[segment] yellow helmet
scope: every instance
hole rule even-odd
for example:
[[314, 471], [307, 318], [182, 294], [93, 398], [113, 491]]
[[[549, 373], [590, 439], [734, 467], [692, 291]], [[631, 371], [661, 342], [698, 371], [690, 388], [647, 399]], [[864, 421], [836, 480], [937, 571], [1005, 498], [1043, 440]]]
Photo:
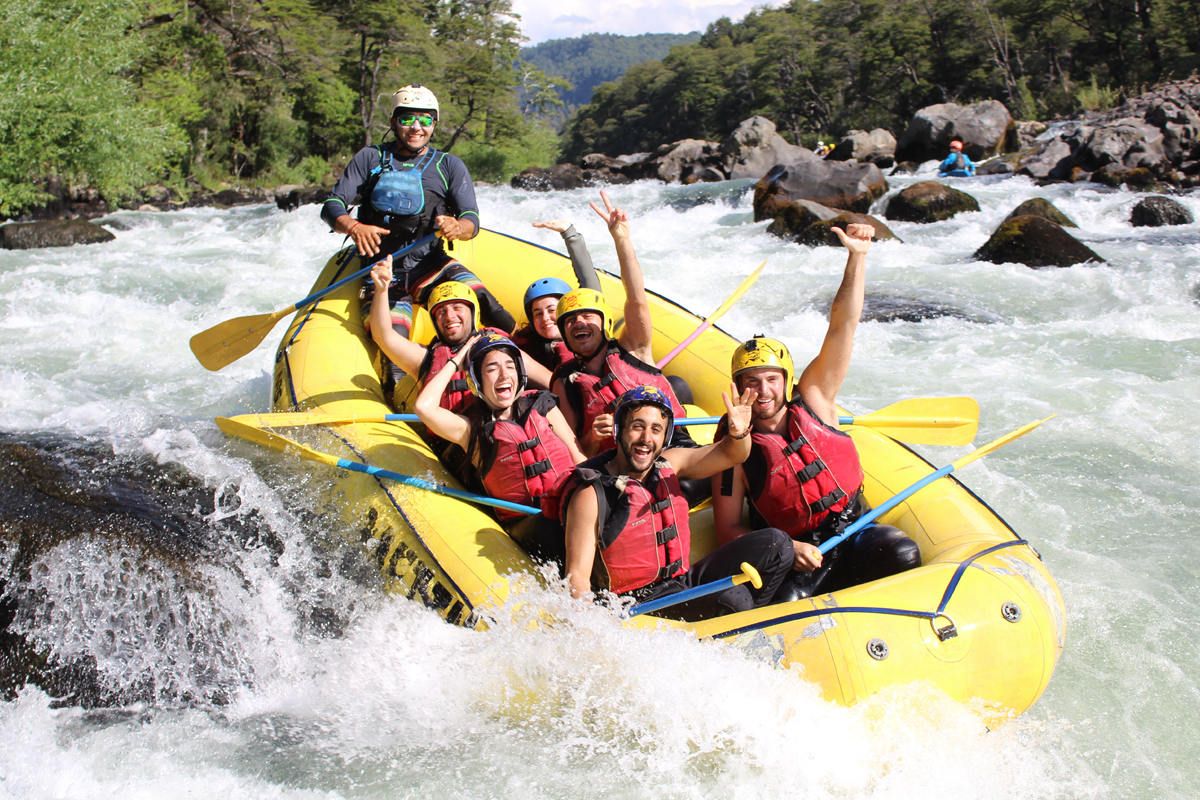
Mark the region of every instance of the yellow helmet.
[[794, 375], [794, 364], [788, 348], [781, 342], [759, 334], [739, 346], [732, 355], [731, 374], [735, 380], [740, 373], [753, 369], [766, 368], [775, 368], [784, 371], [785, 386], [790, 386]]
[[603, 295], [598, 291], [586, 288], [579, 288], [564, 294], [559, 300], [556, 313], [557, 323], [561, 326], [565, 326], [568, 315], [584, 311], [592, 311], [600, 315], [605, 338], [610, 340], [613, 336], [613, 321], [611, 316], [608, 312], [608, 305]]
[[467, 303], [472, 309], [472, 325], [475, 331], [481, 328], [479, 303], [475, 292], [469, 285], [456, 281], [447, 281], [437, 285], [431, 292], [427, 302], [428, 312], [432, 318], [437, 307], [447, 302], [456, 301]]

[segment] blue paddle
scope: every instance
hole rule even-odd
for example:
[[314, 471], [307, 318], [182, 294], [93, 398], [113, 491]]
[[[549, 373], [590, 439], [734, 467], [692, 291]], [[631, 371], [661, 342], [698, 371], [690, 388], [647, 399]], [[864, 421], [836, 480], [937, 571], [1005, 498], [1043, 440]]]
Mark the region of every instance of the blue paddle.
[[[248, 354], [256, 348], [279, 320], [306, 306], [316, 302], [347, 284], [368, 274], [377, 259], [372, 264], [348, 276], [292, 305], [273, 313], [241, 317], [223, 322], [193, 336], [190, 341], [191, 350], [205, 369], [216, 371]], [[397, 258], [416, 248], [432, 241], [437, 236], [435, 232], [393, 253], [392, 257]]]

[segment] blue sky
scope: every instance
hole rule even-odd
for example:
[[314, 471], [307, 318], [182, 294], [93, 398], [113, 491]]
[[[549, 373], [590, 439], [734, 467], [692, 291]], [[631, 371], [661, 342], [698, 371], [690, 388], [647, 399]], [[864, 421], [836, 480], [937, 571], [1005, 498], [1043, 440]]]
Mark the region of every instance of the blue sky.
[[738, 20], [755, 7], [768, 4], [760, 2], [730, 2], [726, 0], [616, 0], [599, 4], [593, 0], [512, 0], [513, 10], [521, 16], [521, 26], [531, 45], [550, 39], [575, 37], [592, 32], [615, 33], [625, 35], [645, 33], [682, 33], [704, 30], [707, 24], [723, 16]]

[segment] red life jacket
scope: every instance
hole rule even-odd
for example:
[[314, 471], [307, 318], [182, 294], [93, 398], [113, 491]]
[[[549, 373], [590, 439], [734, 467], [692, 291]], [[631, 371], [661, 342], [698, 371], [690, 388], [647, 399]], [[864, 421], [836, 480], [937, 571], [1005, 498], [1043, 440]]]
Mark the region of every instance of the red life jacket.
[[579, 465], [564, 484], [560, 493], [563, 517], [574, 493], [582, 486], [594, 486], [597, 494], [599, 527], [598, 554], [591, 578], [594, 587], [622, 594], [684, 574], [689, 570], [690, 532], [688, 521], [688, 506], [675, 473], [666, 459], [660, 458], [651, 469], [644, 484], [628, 476], [612, 476], [605, 466], [617, 455], [615, 450], [597, 456]]
[[798, 539], [816, 530], [830, 517], [839, 514], [850, 505], [863, 483], [864, 475], [856, 448], [850, 436], [826, 425], [799, 400], [792, 400], [787, 407], [787, 435], [752, 433], [752, 453], [743, 465], [753, 506], [768, 524]]
[[[459, 348], [452, 349], [441, 342], [440, 337], [436, 336], [429, 344], [424, 358], [418, 371], [418, 382], [423, 387], [428, 377], [437, 374], [454, 355], [458, 353]], [[466, 370], [458, 370], [453, 375], [440, 401], [440, 407], [461, 414], [474, 398], [469, 389]], [[487, 329], [506, 336], [508, 335], [494, 328]]]
[[[628, 390], [643, 385], [653, 385], [664, 391], [670, 399], [676, 421], [687, 416], [665, 376], [655, 367], [640, 360], [621, 347], [616, 340], [609, 340], [600, 376], [590, 375], [583, 371], [584, 360], [577, 356], [557, 369], [552, 380], [561, 379], [578, 421], [576, 435], [582, 438], [591, 428], [593, 420], [602, 414], [612, 413], [614, 401]], [[616, 440], [610, 439], [601, 445], [601, 452], [614, 449]]]
[[[572, 472], [574, 465], [569, 448], [553, 430], [545, 415], [558, 406], [556, 396], [544, 390], [531, 390], [524, 394], [514, 403], [512, 420], [493, 420], [485, 424], [482, 433], [481, 461], [479, 471], [484, 486], [491, 497], [534, 506], [539, 505], [545, 496], [554, 494]], [[502, 522], [525, 516], [502, 509], [495, 509]]]
[[516, 332], [512, 337], [513, 342], [523, 351], [527, 353], [536, 361], [549, 370], [554, 371], [563, 364], [573, 359], [574, 355], [563, 340], [551, 340], [540, 335], [532, 325], [526, 325]]

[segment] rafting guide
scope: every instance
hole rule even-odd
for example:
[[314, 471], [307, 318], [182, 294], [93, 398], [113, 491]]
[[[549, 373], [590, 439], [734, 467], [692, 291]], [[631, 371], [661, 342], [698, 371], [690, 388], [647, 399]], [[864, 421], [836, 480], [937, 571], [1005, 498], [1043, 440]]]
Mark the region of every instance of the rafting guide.
[[[403, 87], [392, 95], [389, 128], [396, 140], [361, 150], [354, 156], [322, 207], [321, 216], [334, 232], [349, 235], [362, 260], [384, 252], [393, 252], [436, 231], [438, 238], [405, 254], [393, 266], [393, 279], [387, 288], [391, 327], [403, 338], [411, 337], [413, 304], [424, 305], [433, 289], [444, 281], [454, 280], [469, 285], [476, 294], [484, 323], [510, 333], [516, 322], [477, 277], [447, 253], [445, 243], [472, 239], [479, 230], [479, 212], [471, 177], [462, 159], [429, 146], [439, 118], [439, 101], [429, 88], [415, 84]], [[366, 279], [363, 291], [363, 317], [370, 328], [370, 309], [377, 282]], [[403, 375], [394, 362], [384, 382], [393, 386]], [[349, 207], [359, 205], [357, 221], [350, 214]]]

